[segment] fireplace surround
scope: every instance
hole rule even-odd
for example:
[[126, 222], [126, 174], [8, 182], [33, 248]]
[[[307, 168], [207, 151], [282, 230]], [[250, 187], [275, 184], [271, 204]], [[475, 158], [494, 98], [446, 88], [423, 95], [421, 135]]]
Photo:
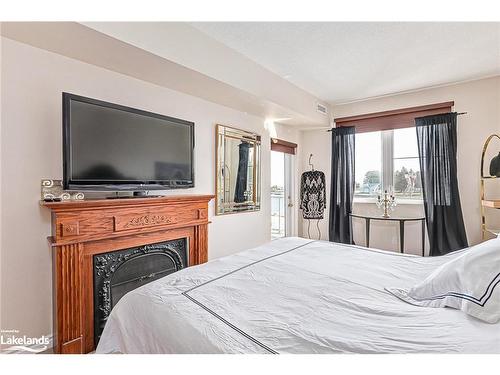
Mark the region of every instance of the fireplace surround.
[[187, 238], [167, 241], [101, 254], [93, 255], [94, 318], [94, 340], [96, 347], [100, 338], [102, 331], [112, 309], [116, 304], [127, 292], [177, 271], [187, 266], [188, 262], [187, 247]]
[[[183, 196], [168, 196], [155, 198], [109, 199], [55, 202], [41, 202], [42, 206], [52, 210], [52, 236], [48, 237], [53, 255], [53, 287], [54, 353], [86, 353], [94, 350], [99, 334], [95, 329], [94, 266], [104, 267], [102, 272], [106, 272], [103, 260], [129, 253], [138, 255], [150, 252], [162, 257], [163, 263], [159, 270], [147, 270], [145, 275], [131, 277], [141, 283], [187, 266], [196, 265], [206, 262], [208, 257], [208, 202], [213, 199], [214, 195], [187, 195]], [[133, 268], [142, 266], [130, 261], [127, 267]], [[185, 252], [184, 258], [181, 249], [184, 242]], [[117, 296], [125, 292], [117, 290]], [[117, 283], [131, 280], [125, 278]], [[162, 250], [165, 255], [159, 255]]]

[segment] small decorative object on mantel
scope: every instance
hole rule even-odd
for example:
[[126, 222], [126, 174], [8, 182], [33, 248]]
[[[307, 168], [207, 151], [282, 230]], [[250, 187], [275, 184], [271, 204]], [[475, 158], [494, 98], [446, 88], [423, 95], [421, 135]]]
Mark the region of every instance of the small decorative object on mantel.
[[394, 210], [397, 204], [394, 195], [389, 193], [386, 189], [382, 198], [379, 194], [377, 200], [377, 207], [379, 208], [383, 208], [383, 213], [382, 217], [384, 218], [388, 218], [390, 217], [389, 212]]
[[77, 192], [67, 191], [63, 189], [62, 180], [42, 179], [41, 182], [41, 199], [45, 201], [55, 201], [78, 200], [83, 200], [85, 195], [81, 192]]
[[489, 171], [491, 176], [500, 177], [500, 152], [494, 157], [493, 157], [490, 163], [490, 166]]

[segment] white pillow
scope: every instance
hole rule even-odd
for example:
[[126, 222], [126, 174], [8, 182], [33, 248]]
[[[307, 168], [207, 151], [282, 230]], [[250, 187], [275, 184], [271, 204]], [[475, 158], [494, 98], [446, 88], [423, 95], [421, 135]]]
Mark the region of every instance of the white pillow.
[[459, 309], [472, 316], [490, 323], [497, 323], [500, 319], [500, 238], [496, 238], [472, 247], [464, 251], [438, 268], [420, 283], [408, 290], [397, 288], [385, 288], [391, 293], [402, 300], [414, 305], [430, 307], [450, 307]]

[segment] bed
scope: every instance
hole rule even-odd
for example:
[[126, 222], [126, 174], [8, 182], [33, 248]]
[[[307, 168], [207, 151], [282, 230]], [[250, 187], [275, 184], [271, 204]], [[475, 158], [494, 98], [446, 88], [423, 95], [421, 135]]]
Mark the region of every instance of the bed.
[[410, 287], [459, 252], [440, 257], [427, 258], [322, 241], [313, 241], [300, 238], [283, 238], [254, 249], [211, 261], [206, 264], [185, 269], [143, 286], [125, 295], [112, 310], [97, 348], [97, 353], [500, 353], [500, 324], [488, 324], [452, 308], [435, 308], [414, 306], [400, 300], [385, 290], [386, 287]]

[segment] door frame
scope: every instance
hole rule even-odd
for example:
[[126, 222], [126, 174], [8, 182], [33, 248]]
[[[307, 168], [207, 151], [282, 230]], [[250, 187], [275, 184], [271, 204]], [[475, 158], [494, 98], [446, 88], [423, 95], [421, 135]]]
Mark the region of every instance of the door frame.
[[285, 224], [284, 228], [285, 232], [284, 236], [296, 236], [298, 232], [298, 218], [297, 195], [296, 157], [297, 144], [287, 141], [274, 138], [271, 138], [271, 151], [279, 152], [284, 154], [284, 200], [285, 210], [284, 215]]
[[296, 218], [296, 186], [295, 182], [296, 178], [295, 173], [295, 165], [296, 159], [294, 154], [285, 153], [284, 160], [284, 178], [285, 220], [285, 236], [296, 236], [297, 231]]

